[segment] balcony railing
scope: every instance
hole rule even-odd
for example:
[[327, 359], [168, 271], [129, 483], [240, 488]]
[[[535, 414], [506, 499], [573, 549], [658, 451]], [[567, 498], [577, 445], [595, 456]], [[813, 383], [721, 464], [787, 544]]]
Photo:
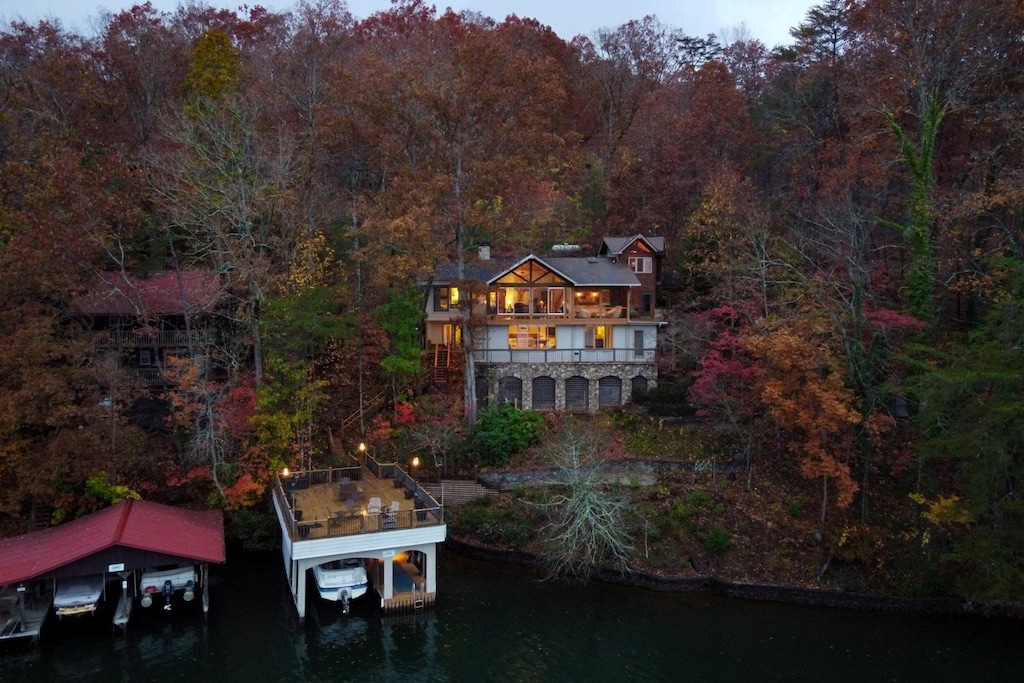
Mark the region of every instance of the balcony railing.
[[656, 361], [656, 351], [651, 349], [487, 349], [472, 350], [475, 361], [480, 363], [501, 364], [524, 363], [536, 364], [559, 363], [565, 364], [576, 363], [626, 363], [649, 364]]
[[146, 384], [153, 385], [163, 384], [168, 381], [160, 369], [156, 367], [121, 367], [119, 371]]
[[96, 344], [102, 347], [168, 347], [207, 346], [215, 342], [215, 335], [213, 330], [165, 330], [152, 332], [138, 331], [108, 331], [97, 333]]
[[295, 519], [295, 488], [305, 488], [321, 486], [331, 486], [346, 478], [352, 481], [362, 480], [362, 471], [360, 467], [337, 468], [297, 472], [289, 476], [289, 491], [285, 489], [280, 476], [276, 475], [272, 491], [284, 516], [290, 538], [294, 541], [310, 540], [440, 525], [444, 524], [443, 508], [432, 496], [399, 466], [393, 463], [381, 464], [375, 463], [383, 479], [392, 478], [396, 487], [406, 491], [406, 498], [414, 500], [415, 509], [400, 510], [392, 516], [382, 511], [380, 515], [350, 515], [311, 520]]

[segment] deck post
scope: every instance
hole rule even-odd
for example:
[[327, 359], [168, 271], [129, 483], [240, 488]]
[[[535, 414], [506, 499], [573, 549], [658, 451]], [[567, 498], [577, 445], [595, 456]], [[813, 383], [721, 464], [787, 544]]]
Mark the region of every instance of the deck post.
[[209, 611], [209, 564], [206, 562], [202, 562], [200, 572], [203, 585], [202, 600], [202, 609], [205, 619], [208, 615]]
[[394, 596], [394, 578], [393, 574], [394, 570], [393, 561], [394, 560], [393, 555], [383, 558], [383, 571], [384, 585], [383, 598], [386, 600], [391, 600]]
[[430, 544], [429, 548], [425, 549], [424, 554], [426, 559], [425, 591], [428, 595], [434, 595], [437, 589], [436, 584], [437, 548], [437, 544]]
[[305, 613], [306, 597], [307, 576], [306, 565], [305, 561], [298, 561], [295, 563], [297, 572], [297, 591], [294, 596], [300, 624], [304, 622]]
[[300, 624], [304, 622], [305, 612], [307, 575], [308, 561], [302, 560], [291, 560], [289, 563], [289, 584], [293, 599], [297, 612]]

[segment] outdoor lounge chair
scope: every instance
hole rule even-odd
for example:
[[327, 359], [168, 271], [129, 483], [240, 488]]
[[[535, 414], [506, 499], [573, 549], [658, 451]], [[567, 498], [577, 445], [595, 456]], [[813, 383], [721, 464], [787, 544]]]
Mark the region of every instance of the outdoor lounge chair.
[[367, 505], [367, 513], [370, 515], [379, 515], [381, 512], [381, 499], [378, 497], [371, 497]]
[[383, 513], [384, 511], [383, 529], [392, 529], [397, 528], [397, 519], [399, 507], [399, 501], [393, 501], [389, 507], [384, 508]]

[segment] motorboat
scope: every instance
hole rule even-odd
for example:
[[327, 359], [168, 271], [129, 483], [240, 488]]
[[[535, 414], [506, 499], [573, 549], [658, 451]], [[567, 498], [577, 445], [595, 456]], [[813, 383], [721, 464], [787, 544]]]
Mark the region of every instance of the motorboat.
[[58, 617], [95, 613], [104, 593], [105, 579], [102, 573], [82, 576], [59, 578], [55, 581], [53, 606]]
[[362, 561], [356, 558], [345, 558], [315, 566], [313, 571], [319, 594], [323, 600], [341, 602], [346, 613], [349, 611], [349, 602], [363, 595], [367, 592], [368, 585], [367, 574]]
[[140, 603], [144, 607], [152, 606], [155, 595], [162, 595], [164, 599], [164, 610], [171, 610], [171, 598], [175, 592], [181, 592], [183, 599], [187, 602], [192, 600], [195, 596], [197, 581], [196, 569], [193, 565], [147, 570], [142, 572], [139, 585], [141, 597]]

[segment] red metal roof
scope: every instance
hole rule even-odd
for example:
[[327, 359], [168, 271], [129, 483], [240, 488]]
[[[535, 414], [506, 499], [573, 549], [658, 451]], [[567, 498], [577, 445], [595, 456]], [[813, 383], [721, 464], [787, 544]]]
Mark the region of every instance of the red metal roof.
[[149, 317], [181, 314], [185, 312], [196, 313], [213, 311], [221, 293], [221, 278], [210, 271], [194, 270], [179, 272], [159, 273], [144, 279], [121, 273], [105, 273], [96, 287], [76, 302], [76, 307], [81, 313], [93, 315], [119, 315], [137, 317]]
[[225, 561], [223, 518], [221, 512], [188, 510], [146, 501], [130, 500], [59, 526], [0, 540], [0, 586], [26, 581], [113, 546], [121, 546], [182, 557], [198, 561], [221, 563]]

